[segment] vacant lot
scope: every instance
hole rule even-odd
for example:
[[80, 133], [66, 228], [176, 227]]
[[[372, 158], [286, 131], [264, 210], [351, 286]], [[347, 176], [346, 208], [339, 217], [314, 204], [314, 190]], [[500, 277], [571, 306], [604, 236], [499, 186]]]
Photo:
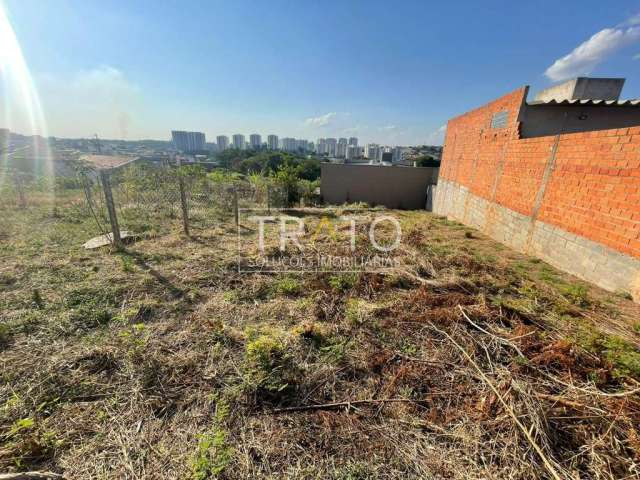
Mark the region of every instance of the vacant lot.
[[[402, 265], [383, 273], [237, 274], [237, 230], [230, 222], [194, 230], [190, 240], [180, 234], [178, 220], [161, 233], [147, 232], [123, 251], [83, 250], [81, 244], [96, 233], [90, 219], [76, 216], [68, 203], [56, 208], [33, 206], [0, 210], [0, 471], [54, 471], [68, 478], [339, 478], [619, 478], [640, 476], [640, 397], [639, 308], [622, 295], [605, 293], [532, 258], [517, 254], [465, 227], [423, 212], [389, 212], [403, 224]], [[346, 208], [302, 213], [312, 224], [322, 217], [349, 213]], [[324, 231], [316, 243], [319, 251], [332, 251], [332, 237]], [[253, 242], [239, 242], [248, 258], [258, 253]], [[241, 229], [242, 239], [254, 233], [249, 226]]]

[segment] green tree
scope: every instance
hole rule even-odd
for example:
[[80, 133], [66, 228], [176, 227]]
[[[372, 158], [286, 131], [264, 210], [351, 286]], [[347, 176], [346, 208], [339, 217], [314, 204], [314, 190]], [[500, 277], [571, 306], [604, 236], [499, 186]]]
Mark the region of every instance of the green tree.
[[421, 167], [439, 167], [440, 165], [440, 160], [428, 155], [423, 155], [415, 159], [415, 162], [416, 166]]
[[315, 159], [305, 159], [300, 162], [299, 177], [306, 180], [314, 181], [320, 178], [321, 171], [320, 164], [319, 160]]
[[299, 181], [298, 172], [299, 174], [298, 167], [288, 162], [281, 166], [274, 175], [274, 182], [286, 192], [287, 205], [292, 205], [299, 201], [300, 195], [298, 188], [298, 179]]
[[247, 150], [242, 150], [231, 148], [220, 152], [216, 155], [216, 159], [219, 161], [221, 166], [228, 169], [239, 171], [239, 166], [243, 160], [252, 156], [255, 152]]

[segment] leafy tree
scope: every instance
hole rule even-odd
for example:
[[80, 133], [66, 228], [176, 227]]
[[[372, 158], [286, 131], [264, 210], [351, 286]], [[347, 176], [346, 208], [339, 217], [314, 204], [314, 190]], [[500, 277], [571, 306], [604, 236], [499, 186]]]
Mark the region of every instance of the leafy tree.
[[290, 206], [295, 203], [300, 199], [298, 187], [298, 167], [290, 163], [286, 163], [280, 167], [274, 175], [274, 182], [285, 190], [287, 202]]
[[304, 199], [306, 204], [320, 199], [317, 194], [316, 196], [316, 191], [320, 184], [319, 180], [312, 181], [304, 179], [300, 179], [298, 183], [298, 190], [300, 197]]
[[239, 170], [239, 166], [243, 160], [250, 157], [254, 152], [247, 150], [242, 150], [231, 148], [218, 153], [216, 157], [222, 167], [229, 169], [235, 170]]
[[263, 168], [263, 164], [257, 156], [253, 156], [255, 157], [250, 157], [245, 159], [241, 161], [239, 167], [241, 172], [245, 174], [250, 174], [254, 173], [261, 172]]
[[415, 159], [416, 166], [421, 167], [439, 167], [440, 165], [440, 160], [428, 155], [423, 155]]
[[268, 175], [277, 172], [280, 167], [282, 166], [285, 161], [282, 154], [273, 152], [265, 154], [262, 172], [264, 175]]
[[320, 168], [320, 162], [315, 159], [305, 159], [300, 163], [299, 178], [307, 180], [314, 181], [320, 178], [321, 169]]
[[236, 183], [241, 179], [241, 175], [236, 172], [231, 171], [223, 169], [216, 169], [206, 175], [209, 179], [215, 183]]

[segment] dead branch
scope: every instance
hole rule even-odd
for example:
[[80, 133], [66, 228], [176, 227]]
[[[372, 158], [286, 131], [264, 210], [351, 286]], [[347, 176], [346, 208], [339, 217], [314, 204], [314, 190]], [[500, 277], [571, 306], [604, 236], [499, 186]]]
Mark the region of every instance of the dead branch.
[[540, 393], [534, 393], [539, 398], [551, 401], [558, 404], [578, 410], [592, 410], [599, 413], [606, 415], [607, 412], [601, 409], [594, 407], [588, 406], [578, 402], [572, 401], [556, 395], [552, 395]]
[[512, 342], [508, 340], [498, 336], [484, 329], [472, 321], [466, 313], [461, 305], [457, 305], [466, 320], [474, 327], [478, 330], [488, 335], [493, 338], [499, 342], [512, 348], [517, 352], [519, 356], [524, 357], [524, 355], [520, 349]]
[[305, 405], [275, 409], [267, 413], [275, 414], [316, 410], [328, 410], [345, 407], [349, 408], [353, 406], [367, 404], [394, 403], [418, 403], [420, 400], [400, 398], [394, 398], [390, 399], [377, 399], [355, 400], [331, 403], [311, 405]]
[[554, 376], [547, 373], [540, 369], [536, 368], [536, 370], [546, 377], [552, 381], [556, 382], [561, 385], [587, 394], [593, 395], [597, 395], [605, 397], [617, 398], [631, 396], [640, 393], [640, 387], [628, 391], [612, 393], [603, 392], [599, 390], [592, 390], [581, 387], [565, 382]]
[[535, 440], [531, 434], [530, 429], [527, 429], [518, 418], [513, 410], [508, 404], [499, 391], [485, 373], [464, 348], [457, 343], [448, 333], [440, 329], [431, 323], [432, 328], [443, 335], [453, 343], [473, 366], [477, 370], [481, 377], [490, 388], [517, 425], [521, 430], [542, 461], [546, 468], [554, 479], [558, 480], [562, 479], [555, 467]]

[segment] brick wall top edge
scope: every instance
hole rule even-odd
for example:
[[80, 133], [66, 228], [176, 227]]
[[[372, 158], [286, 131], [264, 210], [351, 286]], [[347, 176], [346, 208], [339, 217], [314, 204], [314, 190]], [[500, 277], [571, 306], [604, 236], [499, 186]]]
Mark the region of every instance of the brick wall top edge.
[[451, 118], [447, 123], [454, 123], [466, 117], [470, 117], [474, 115], [483, 115], [486, 110], [490, 110], [498, 104], [507, 103], [507, 100], [514, 101], [518, 98], [517, 107], [519, 108], [529, 87], [527, 86], [523, 86], [491, 101], [483, 105]]

